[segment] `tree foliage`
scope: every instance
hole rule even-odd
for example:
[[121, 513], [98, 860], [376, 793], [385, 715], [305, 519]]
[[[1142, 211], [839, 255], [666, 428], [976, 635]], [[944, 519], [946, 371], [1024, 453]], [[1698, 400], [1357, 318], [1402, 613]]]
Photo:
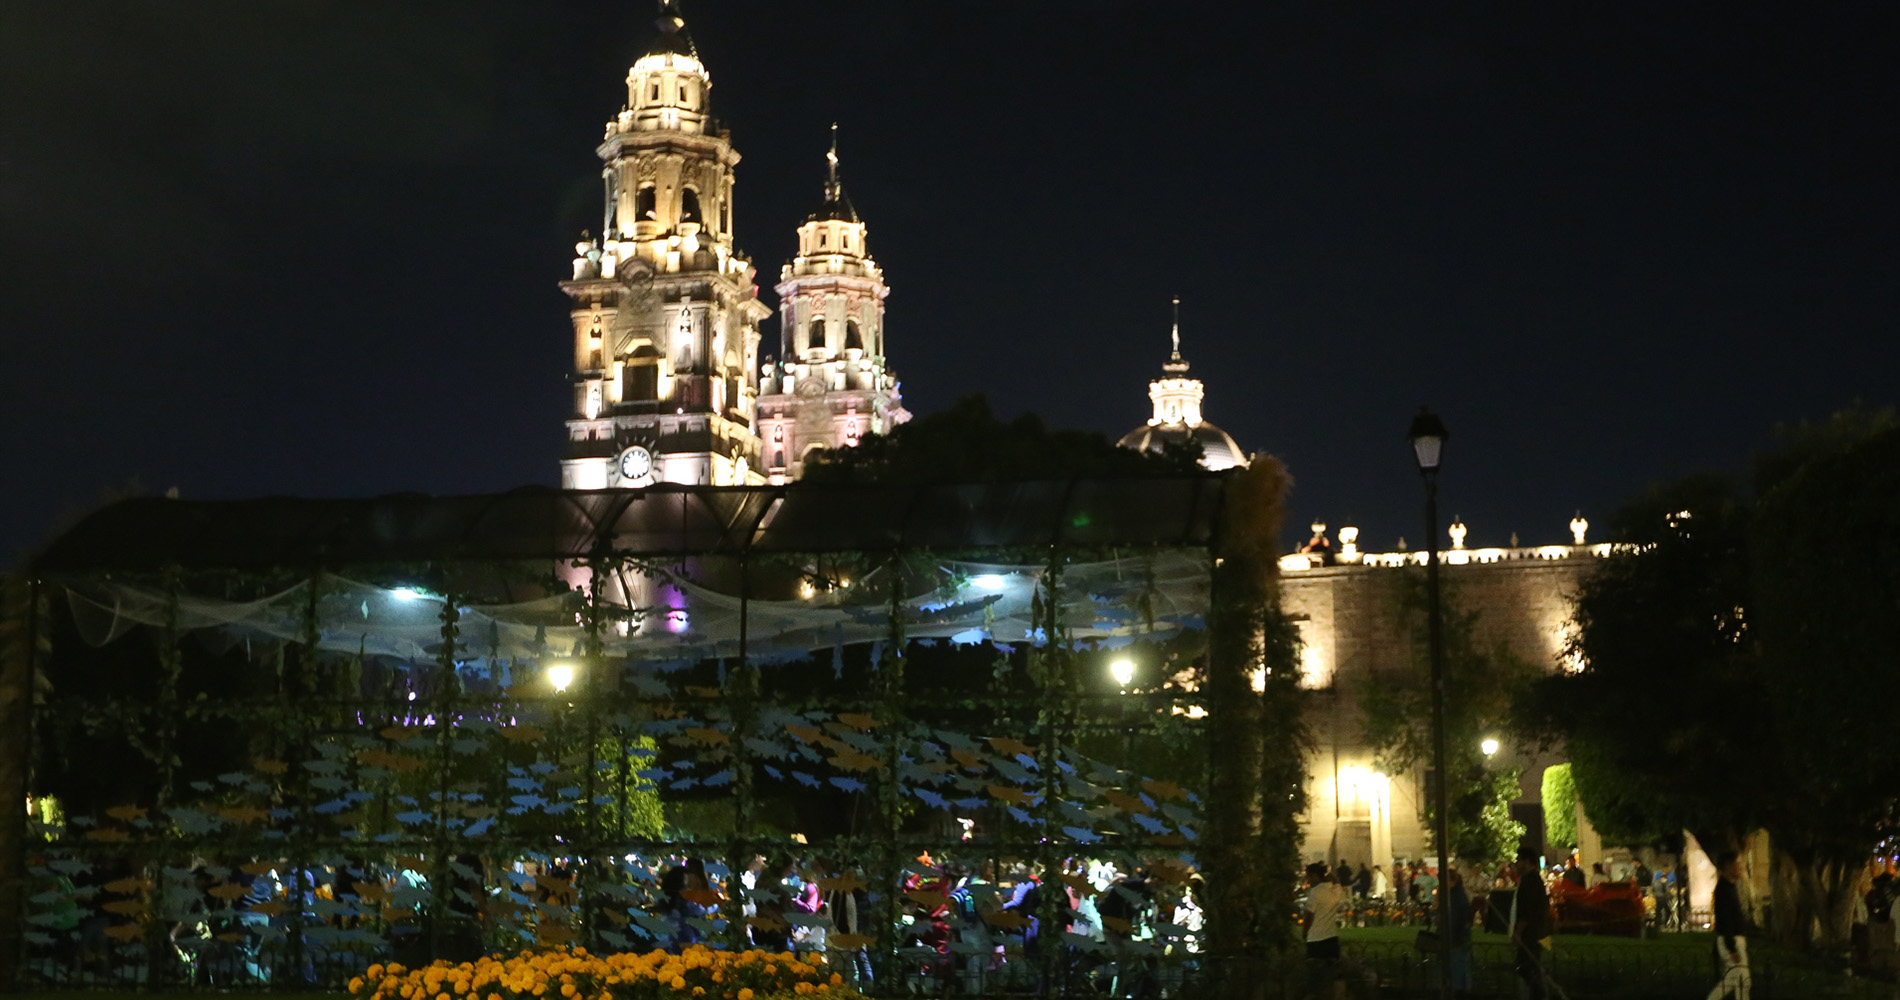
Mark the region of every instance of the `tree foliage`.
[[1574, 849], [1578, 844], [1576, 814], [1577, 794], [1570, 763], [1563, 763], [1547, 767], [1541, 781], [1540, 798], [1545, 819], [1546, 841], [1557, 846]]
[[1854, 883], [1863, 860], [1896, 817], [1893, 776], [1900, 763], [1884, 692], [1900, 663], [1892, 633], [1900, 596], [1900, 430], [1891, 414], [1852, 409], [1823, 423], [1784, 430], [1776, 445], [1755, 458], [1751, 481], [1702, 474], [1654, 489], [1617, 515], [1616, 532], [1632, 549], [1607, 561], [1580, 587], [1573, 652], [1586, 664], [1580, 673], [1544, 680], [1529, 703], [1543, 728], [1567, 743], [1578, 793], [1606, 839], [1638, 844], [1686, 828], [1712, 848], [1738, 846], [1751, 831], [1766, 827], [1778, 856], [1778, 877], [1798, 881], [1784, 927], [1800, 940], [1817, 920], [1827, 945], [1844, 941]]
[[856, 446], [812, 453], [802, 481], [820, 483], [884, 482], [891, 483], [980, 482], [1102, 476], [1137, 476], [1200, 471], [1198, 444], [1153, 454], [1120, 447], [1097, 432], [1050, 429], [1038, 416], [1028, 413], [1007, 422], [995, 416], [983, 394], [964, 396], [947, 410], [908, 421], [887, 434], [864, 436]]
[[[1509, 817], [1509, 804], [1518, 794], [1518, 772], [1494, 767], [1480, 751], [1481, 741], [1508, 728], [1515, 696], [1536, 674], [1536, 669], [1500, 644], [1486, 648], [1477, 637], [1478, 614], [1459, 609], [1456, 588], [1447, 587], [1442, 594], [1446, 708], [1448, 830], [1453, 856], [1486, 864], [1512, 858], [1525, 827]], [[1432, 759], [1430, 660], [1425, 582], [1422, 576], [1406, 576], [1397, 598], [1413, 639], [1410, 669], [1401, 678], [1382, 677], [1369, 681], [1360, 693], [1363, 731], [1379, 768], [1392, 775], [1411, 771]], [[1435, 822], [1435, 805], [1429, 795], [1424, 807], [1426, 819]]]

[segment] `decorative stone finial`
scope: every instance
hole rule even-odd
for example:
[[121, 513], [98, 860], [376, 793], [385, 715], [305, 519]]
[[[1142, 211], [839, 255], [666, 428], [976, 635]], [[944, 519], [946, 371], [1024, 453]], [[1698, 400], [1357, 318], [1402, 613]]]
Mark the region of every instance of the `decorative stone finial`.
[[1171, 333], [1171, 361], [1178, 362], [1182, 360], [1180, 349], [1179, 316], [1180, 299], [1177, 295], [1172, 300], [1173, 315]]
[[1575, 545], [1581, 546], [1586, 544], [1586, 534], [1589, 527], [1589, 522], [1583, 516], [1579, 510], [1569, 524]]
[[1452, 549], [1457, 550], [1465, 549], [1465, 540], [1468, 529], [1459, 516], [1455, 516], [1453, 522], [1447, 530], [1452, 541]]

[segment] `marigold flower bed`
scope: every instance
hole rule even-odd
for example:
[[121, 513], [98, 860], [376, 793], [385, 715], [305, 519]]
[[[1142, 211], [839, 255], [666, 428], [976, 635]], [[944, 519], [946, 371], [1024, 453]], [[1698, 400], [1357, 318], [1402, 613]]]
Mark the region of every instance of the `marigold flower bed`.
[[782, 997], [858, 998], [827, 965], [810, 963], [790, 953], [719, 951], [695, 945], [678, 954], [659, 951], [642, 954], [595, 955], [580, 947], [521, 953], [511, 957], [494, 956], [458, 965], [443, 961], [412, 970], [396, 963], [373, 965], [349, 984], [349, 994], [358, 1000], [670, 1000], [681, 997], [706, 997], [718, 1000], [775, 1000]]

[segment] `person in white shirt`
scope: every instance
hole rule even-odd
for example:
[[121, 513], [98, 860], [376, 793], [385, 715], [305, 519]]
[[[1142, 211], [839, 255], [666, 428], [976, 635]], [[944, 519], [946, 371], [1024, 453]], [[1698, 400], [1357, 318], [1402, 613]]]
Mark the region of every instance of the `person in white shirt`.
[[1308, 960], [1337, 960], [1341, 955], [1338, 934], [1339, 923], [1347, 904], [1347, 889], [1327, 877], [1326, 865], [1316, 862], [1306, 867], [1307, 896], [1305, 909], [1307, 916], [1306, 947]]
[[1374, 865], [1373, 870], [1373, 879], [1371, 893], [1373, 900], [1388, 901], [1392, 886], [1389, 878], [1380, 865]]

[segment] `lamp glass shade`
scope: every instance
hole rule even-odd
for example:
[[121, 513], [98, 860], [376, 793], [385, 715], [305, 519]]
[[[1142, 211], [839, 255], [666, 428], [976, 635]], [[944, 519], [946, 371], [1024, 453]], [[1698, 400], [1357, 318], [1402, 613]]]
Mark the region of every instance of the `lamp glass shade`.
[[1427, 408], [1421, 407], [1420, 412], [1414, 417], [1407, 435], [1414, 449], [1418, 467], [1422, 470], [1435, 470], [1440, 464], [1443, 446], [1450, 436], [1442, 421]]

